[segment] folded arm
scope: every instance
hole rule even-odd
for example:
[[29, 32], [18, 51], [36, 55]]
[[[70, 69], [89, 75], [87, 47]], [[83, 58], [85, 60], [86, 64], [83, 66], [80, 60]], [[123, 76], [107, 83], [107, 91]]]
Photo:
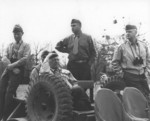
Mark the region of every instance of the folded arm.
[[12, 68], [20, 66], [24, 66], [25, 65], [27, 60], [30, 55], [31, 51], [30, 47], [27, 43], [24, 48], [23, 54], [22, 58], [21, 58], [17, 61], [13, 63], [10, 65]]
[[58, 42], [55, 48], [56, 49], [61, 52], [66, 53], [68, 53], [68, 42], [70, 38], [71, 37], [66, 37], [66, 38]]

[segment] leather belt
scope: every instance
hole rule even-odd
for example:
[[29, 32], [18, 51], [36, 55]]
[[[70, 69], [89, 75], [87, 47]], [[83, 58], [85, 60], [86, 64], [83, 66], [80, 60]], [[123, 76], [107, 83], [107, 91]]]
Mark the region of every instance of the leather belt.
[[124, 72], [124, 74], [130, 76], [131, 75], [137, 77], [144, 76], [145, 74], [144, 73], [140, 74], [136, 74], [128, 72]]
[[88, 61], [86, 60], [77, 60], [72, 62], [81, 63], [86, 63]]
[[126, 72], [131, 73], [136, 75], [140, 75], [144, 74], [144, 69], [138, 71], [136, 70], [123, 70]]

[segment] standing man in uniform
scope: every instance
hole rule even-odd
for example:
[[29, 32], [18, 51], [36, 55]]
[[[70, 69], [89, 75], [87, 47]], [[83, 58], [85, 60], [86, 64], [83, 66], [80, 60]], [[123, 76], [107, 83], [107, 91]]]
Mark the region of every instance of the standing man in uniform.
[[116, 50], [113, 57], [112, 64], [113, 69], [115, 70], [118, 75], [122, 76], [125, 82], [126, 86], [130, 87], [134, 87], [138, 89], [147, 97], [149, 94], [150, 93], [147, 81], [145, 75], [150, 75], [150, 53], [146, 44], [138, 39], [136, 36], [137, 34], [137, 27], [134, 25], [126, 25], [125, 29], [126, 31], [126, 37], [129, 40], [119, 46]]
[[82, 25], [80, 21], [75, 19], [72, 19], [71, 24], [71, 26], [73, 34], [68, 37], [65, 38], [61, 41], [57, 43], [56, 48], [59, 51], [64, 53], [68, 53], [69, 55], [68, 57], [69, 61], [67, 65], [67, 69], [72, 73], [77, 80], [90, 80], [91, 78], [91, 64], [95, 61], [96, 53], [93, 42], [92, 38], [89, 35], [82, 33], [81, 28]]
[[10, 62], [3, 73], [3, 74], [0, 81], [0, 119], [3, 119], [1, 120], [6, 121], [6, 119], [8, 115], [10, 112], [13, 102], [13, 97], [16, 93], [16, 90], [19, 85], [21, 82], [24, 76], [24, 69], [26, 62], [26, 61], [30, 55], [30, 51], [31, 52], [29, 44], [25, 43], [22, 39], [22, 37], [24, 33], [22, 27], [19, 25], [15, 25], [14, 30], [13, 28], [13, 33], [15, 41], [8, 46], [5, 54], [4, 57], [6, 59]]

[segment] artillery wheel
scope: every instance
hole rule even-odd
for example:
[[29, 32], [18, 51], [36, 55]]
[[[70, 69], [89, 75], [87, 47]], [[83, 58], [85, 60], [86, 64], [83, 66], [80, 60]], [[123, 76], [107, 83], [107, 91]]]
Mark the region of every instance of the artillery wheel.
[[62, 77], [57, 77], [46, 74], [42, 74], [37, 80], [31, 81], [27, 94], [27, 100], [26, 104], [27, 112], [27, 117], [29, 121], [70, 121], [72, 116], [72, 102], [71, 91], [64, 81]]

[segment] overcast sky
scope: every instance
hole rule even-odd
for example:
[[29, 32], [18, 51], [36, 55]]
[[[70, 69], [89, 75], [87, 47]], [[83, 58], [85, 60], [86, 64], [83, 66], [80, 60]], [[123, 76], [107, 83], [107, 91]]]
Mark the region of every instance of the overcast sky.
[[[5, 43], [9, 43], [14, 41], [12, 33], [12, 30], [15, 24], [19, 24], [23, 27], [24, 33], [25, 33], [23, 37], [24, 41], [31, 43], [29, 44], [38, 43], [42, 44], [50, 42], [54, 44], [63, 38], [71, 34], [70, 23], [72, 18], [76, 18], [81, 20], [83, 26], [82, 27], [83, 32], [91, 35], [97, 39], [101, 39], [103, 34], [108, 34], [112, 36], [118, 35], [124, 33], [124, 26], [128, 23], [137, 25], [141, 33], [146, 33], [146, 37], [150, 38], [150, 0], [0, 0], [0, 39], [1, 43], [0, 44]], [[118, 20], [118, 24], [113, 24], [114, 19]], [[139, 25], [140, 21], [142, 23], [141, 28]], [[106, 31], [103, 30], [106, 29]]]

